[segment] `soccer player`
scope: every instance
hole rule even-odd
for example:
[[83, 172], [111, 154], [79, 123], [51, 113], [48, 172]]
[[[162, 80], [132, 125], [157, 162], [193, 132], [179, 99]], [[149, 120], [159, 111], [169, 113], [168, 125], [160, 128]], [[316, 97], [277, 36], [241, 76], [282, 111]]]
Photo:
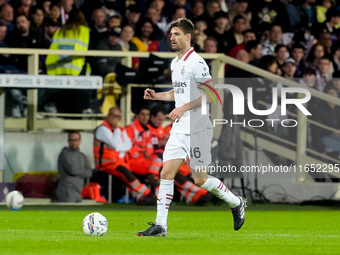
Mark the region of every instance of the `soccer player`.
[[[166, 145], [163, 157], [163, 169], [161, 172], [161, 182], [157, 199], [157, 215], [155, 223], [150, 223], [151, 226], [147, 229], [136, 234], [139, 236], [164, 236], [168, 233], [167, 226], [167, 219], [169, 207], [173, 198], [174, 188], [174, 178], [178, 170], [182, 164], [190, 155], [190, 151], [194, 151], [194, 157], [191, 157], [191, 169], [193, 165], [201, 167], [207, 166], [211, 162], [210, 145], [212, 138], [212, 125], [210, 121], [205, 121], [201, 122], [202, 118], [208, 116], [200, 114], [201, 101], [202, 91], [197, 87], [190, 87], [190, 79], [204, 78], [211, 81], [211, 77], [209, 73], [207, 64], [194, 50], [191, 46], [191, 41], [194, 29], [194, 26], [190, 20], [186, 19], [179, 19], [171, 25], [170, 39], [173, 50], [177, 52], [177, 57], [172, 61], [171, 66], [172, 80], [174, 89], [167, 92], [155, 93], [155, 91], [147, 88], [144, 93], [144, 99], [152, 100], [175, 101], [175, 108], [169, 115], [170, 119], [174, 121], [169, 140]], [[192, 170], [193, 178], [197, 185], [210, 192], [225, 202], [230, 206], [234, 220], [234, 229], [239, 231], [245, 220], [245, 212], [246, 202], [244, 198], [235, 196], [221, 181], [214, 177], [208, 175], [204, 171], [197, 173]], [[201, 144], [197, 146], [201, 141], [206, 142], [205, 146]]]

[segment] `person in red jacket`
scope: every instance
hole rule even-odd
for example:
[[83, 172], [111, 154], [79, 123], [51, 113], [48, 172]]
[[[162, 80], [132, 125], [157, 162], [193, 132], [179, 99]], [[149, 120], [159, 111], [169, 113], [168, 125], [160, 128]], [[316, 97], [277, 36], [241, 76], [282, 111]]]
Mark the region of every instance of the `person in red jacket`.
[[[137, 110], [135, 120], [131, 124], [126, 127], [126, 131], [132, 143], [132, 148], [128, 151], [129, 157], [129, 162], [131, 171], [140, 176], [145, 176], [145, 181], [153, 186], [159, 186], [159, 169], [160, 165], [156, 170], [153, 164], [152, 158], [154, 151], [151, 133], [148, 127], [148, 123], [150, 118], [150, 111], [148, 107], [142, 106]], [[157, 163], [160, 164], [161, 160]]]
[[119, 122], [121, 118], [121, 110], [117, 107], [112, 107], [109, 111], [108, 115], [100, 126], [96, 128], [94, 136], [94, 142], [93, 146], [96, 169], [104, 171], [119, 178], [128, 188], [132, 196], [136, 199], [138, 204], [156, 204], [156, 197], [147, 186], [139, 181], [134, 174], [130, 171], [130, 167], [127, 160], [127, 153], [132, 147], [131, 141], [126, 132], [122, 127], [119, 127]]

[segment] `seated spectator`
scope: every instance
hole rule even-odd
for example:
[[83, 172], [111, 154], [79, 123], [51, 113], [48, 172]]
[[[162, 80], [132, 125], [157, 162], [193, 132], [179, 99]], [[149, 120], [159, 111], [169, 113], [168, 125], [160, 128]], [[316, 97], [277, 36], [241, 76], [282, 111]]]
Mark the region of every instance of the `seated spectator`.
[[133, 28], [136, 33], [136, 26], [140, 18], [140, 12], [137, 6], [138, 5], [131, 5], [126, 9], [125, 14], [125, 16], [122, 21], [122, 26], [129, 25]]
[[289, 58], [287, 59], [286, 59], [282, 68], [283, 72], [282, 76], [285, 78], [292, 79], [294, 78], [294, 75], [296, 71], [296, 64], [294, 59], [290, 58]]
[[246, 29], [250, 29], [251, 13], [246, 11], [248, 10], [249, 0], [236, 0], [228, 12], [229, 19], [232, 20], [238, 15], [239, 15], [243, 16], [246, 20]]
[[282, 43], [282, 30], [281, 26], [277, 25], [275, 25], [271, 27], [269, 35], [269, 39], [265, 40], [262, 46], [263, 48], [263, 55], [273, 55], [275, 48], [277, 44]]
[[43, 9], [45, 17], [50, 17], [50, 9], [52, 2], [51, 0], [43, 0], [41, 4], [41, 6]]
[[168, 24], [164, 33], [168, 33], [168, 32], [170, 29], [171, 24], [180, 18], [186, 18], [186, 13], [184, 8], [177, 8], [174, 12], [173, 16], [172, 14], [172, 19]]
[[333, 44], [331, 53], [332, 59], [331, 57], [333, 66], [334, 71], [339, 71], [340, 69], [340, 42], [335, 42], [337, 43]]
[[116, 15], [117, 16], [114, 16], [110, 17], [108, 24], [109, 29], [110, 28], [115, 27], [121, 27], [122, 19], [122, 18]]
[[238, 15], [234, 18], [233, 22], [232, 27], [227, 33], [228, 39], [228, 49], [226, 53], [225, 51], [225, 54], [229, 54], [229, 52], [232, 48], [241, 43], [244, 41], [243, 33], [246, 29], [246, 21], [244, 17], [240, 15]]
[[143, 18], [139, 23], [137, 27], [135, 32], [135, 36], [132, 40], [132, 41], [137, 47], [138, 51], [144, 52], [149, 51], [158, 51], [158, 42], [159, 41], [155, 40], [154, 33], [154, 26], [152, 22], [149, 18]]
[[222, 11], [216, 13], [214, 18], [215, 22], [215, 26], [213, 30], [206, 30], [205, 33], [207, 36], [211, 36], [215, 38], [218, 42], [218, 48], [217, 52], [220, 53], [227, 53], [228, 49], [229, 49], [228, 44], [227, 36], [228, 36], [226, 29], [229, 23], [228, 17], [227, 13], [226, 13]]
[[192, 24], [196, 24], [197, 21], [204, 20], [204, 16], [203, 18], [204, 12], [204, 1], [202, 0], [195, 0], [192, 5], [192, 9], [191, 10], [188, 14], [188, 18], [194, 23]]
[[218, 43], [216, 39], [212, 37], [208, 37], [204, 42], [203, 52], [204, 51], [206, 53], [217, 53]]
[[237, 52], [241, 50], [245, 50], [245, 46], [248, 42], [252, 40], [256, 40], [256, 33], [252, 30], [248, 29], [243, 32], [243, 37], [244, 39], [242, 43], [238, 44], [231, 49], [229, 53], [229, 56], [235, 58], [236, 58]]
[[300, 80], [300, 84], [304, 85], [310, 88], [314, 88], [316, 80], [316, 74], [314, 69], [310, 68], [306, 68], [302, 73], [302, 79]]
[[[165, 0], [152, 0], [150, 4], [150, 7], [155, 9], [156, 11], [156, 15], [153, 16], [157, 17], [157, 21], [153, 23], [156, 24], [164, 34], [168, 31], [168, 26], [169, 20], [167, 16], [166, 17], [164, 8], [165, 4]], [[147, 13], [149, 10], [148, 8]], [[150, 17], [149, 17], [149, 18], [153, 19]]]
[[67, 20], [71, 17], [69, 16], [72, 15], [71, 10], [73, 9], [74, 1], [75, 0], [61, 0], [60, 3], [61, 21], [62, 25], [66, 24]]
[[[336, 153], [336, 158], [340, 152], [340, 107], [332, 103], [324, 101], [321, 101], [312, 113], [313, 120], [317, 122], [332, 128], [337, 129], [337, 131], [332, 131], [313, 125], [311, 129], [312, 133], [312, 146], [318, 151], [322, 153]], [[338, 98], [338, 93], [336, 89], [332, 86], [326, 86], [324, 92], [333, 97]]]
[[108, 36], [108, 27], [105, 21], [105, 14], [103, 10], [101, 9], [96, 9], [95, 11], [94, 9], [92, 16], [93, 26], [91, 26], [91, 32], [90, 36], [92, 41], [92, 47], [95, 49], [99, 41], [106, 39]]
[[324, 48], [325, 52], [324, 56], [328, 57], [330, 60], [332, 56], [331, 54], [332, 46], [333, 42], [332, 41], [331, 34], [327, 32], [323, 32], [325, 33], [320, 34], [318, 38], [318, 43], [320, 43]]
[[299, 25], [300, 28], [304, 28], [309, 29], [314, 26], [317, 22], [316, 13], [316, 8], [315, 4], [316, 0], [304, 0], [303, 3], [299, 4], [297, 7], [298, 13], [299, 11], [299, 16], [301, 17], [301, 21]]
[[319, 45], [318, 43], [313, 45], [306, 59], [306, 67], [312, 68], [317, 71], [319, 59], [323, 57], [324, 55], [324, 48], [320, 43]]
[[102, 124], [96, 128], [94, 136], [94, 144], [93, 146], [96, 169], [103, 171], [116, 177], [123, 181], [126, 186], [129, 190], [131, 195], [136, 199], [138, 204], [156, 204], [156, 197], [147, 186], [139, 181], [129, 168], [130, 168], [127, 157], [127, 152], [131, 149], [132, 145], [131, 141], [126, 132], [123, 128], [119, 127], [119, 122], [121, 118], [121, 111], [117, 106], [110, 109], [108, 114]]
[[[15, 73], [17, 72], [17, 68], [14, 65], [13, 58], [11, 58], [11, 55], [7, 54], [0, 54], [0, 73]], [[5, 39], [7, 35], [7, 26], [5, 25], [0, 25], [0, 48], [6, 48], [8, 47], [6, 43], [5, 44]]]
[[207, 25], [206, 21], [202, 20], [201, 20], [197, 22], [196, 21], [195, 28], [199, 30], [199, 32], [200, 32], [197, 40], [196, 41], [196, 42], [200, 47], [202, 50], [204, 46], [204, 42], [207, 38], [207, 34], [206, 36], [205, 32], [207, 29]]
[[86, 178], [90, 178], [92, 175], [92, 169], [88, 159], [86, 155], [80, 151], [79, 147], [81, 142], [81, 134], [77, 131], [71, 131], [68, 135], [68, 147], [64, 147], [60, 154], [58, 158], [58, 165], [59, 181], [58, 186], [56, 192], [57, 197], [60, 202], [81, 202], [82, 198], [81, 194]]
[[198, 52], [202, 52], [202, 49], [198, 43], [199, 38], [200, 34], [200, 30], [196, 28], [195, 27], [193, 34], [193, 40], [192, 44], [195, 51]]
[[335, 27], [336, 25], [340, 23], [340, 11], [335, 7], [333, 7], [328, 10], [326, 14], [326, 20], [325, 22], [316, 24], [312, 29], [312, 34], [316, 37], [314, 38], [318, 38], [320, 34], [327, 32], [333, 35], [335, 35], [338, 33], [336, 28]]
[[123, 51], [137, 51], [137, 46], [133, 43], [131, 42], [133, 38], [134, 34], [133, 28], [129, 25], [125, 25], [122, 30], [121, 33], [119, 44], [121, 47]]
[[275, 55], [278, 65], [279, 68], [282, 72], [282, 68], [285, 63], [286, 58], [287, 60], [288, 54], [287, 47], [283, 44], [277, 44], [274, 51], [274, 57]]
[[321, 59], [320, 57], [318, 64], [318, 68], [316, 71], [316, 82], [315, 89], [319, 90], [320, 91], [324, 91], [324, 89], [328, 81], [331, 80], [332, 76], [329, 72], [331, 65], [331, 64], [330, 60], [326, 57], [322, 57]]
[[15, 14], [16, 18], [17, 17], [20, 15], [25, 15], [29, 20], [30, 16], [30, 9], [33, 5], [33, 0], [17, 0]]
[[0, 25], [6, 25], [7, 27], [7, 31], [8, 33], [12, 32], [15, 27], [14, 23], [13, 25], [14, 17], [14, 11], [13, 7], [9, 4], [5, 4], [0, 7]]
[[36, 28], [38, 28], [42, 26], [43, 25], [44, 17], [44, 12], [42, 8], [43, 7], [36, 6], [32, 6], [30, 10], [31, 16], [30, 14], [31, 20], [31, 25]]
[[[154, 38], [157, 40], [159, 40], [163, 38], [164, 37], [164, 33], [160, 27], [158, 26], [158, 22], [161, 17], [159, 15], [156, 9], [152, 7], [150, 7], [146, 10], [145, 17], [150, 19], [152, 21]], [[164, 22], [161, 24], [163, 29], [166, 29], [167, 25], [167, 22]]]
[[255, 40], [248, 42], [245, 47], [248, 54], [249, 64], [253, 65], [258, 66], [260, 60], [262, 56], [262, 46], [260, 42]]
[[204, 15], [204, 19], [202, 20], [205, 20], [207, 25], [207, 29], [213, 29], [213, 28], [215, 25], [214, 20], [214, 16], [217, 12], [221, 11], [220, 4], [219, 0], [208, 0], [206, 3], [206, 9]]
[[[119, 43], [121, 32], [121, 28], [117, 27], [113, 28], [111, 28], [109, 32], [108, 38], [105, 39], [99, 42], [96, 48], [98, 50], [117, 51], [121, 51], [122, 49], [121, 45]], [[119, 57], [96, 57], [96, 68], [99, 74], [104, 77], [109, 73], [115, 72], [116, 65], [121, 62], [121, 58]]]
[[329, 0], [321, 0], [317, 6], [316, 5], [317, 21], [318, 23], [322, 23], [326, 21], [326, 14], [329, 9], [335, 5], [335, 1]]
[[58, 23], [53, 20], [49, 18], [46, 18], [44, 24], [44, 32], [42, 46], [44, 48], [49, 48], [53, 40], [53, 36], [55, 32], [59, 29], [60, 29], [61, 23]]
[[299, 44], [300, 43], [296, 43], [292, 45], [291, 50], [291, 57], [294, 59], [297, 66], [296, 72], [294, 76], [297, 77], [302, 77], [302, 72], [306, 69], [305, 64], [303, 60], [304, 54], [304, 49], [303, 45]]
[[51, 5], [50, 18], [55, 22], [62, 24], [61, 15], [61, 11], [59, 6], [57, 5]]
[[158, 157], [153, 157], [154, 150], [152, 140], [152, 135], [148, 125], [150, 117], [150, 112], [149, 108], [145, 106], [141, 106], [136, 112], [135, 119], [131, 124], [126, 127], [126, 131], [132, 143], [132, 147], [129, 151], [129, 162], [131, 171], [145, 179], [154, 186], [159, 186], [159, 174], [161, 167], [161, 161]]

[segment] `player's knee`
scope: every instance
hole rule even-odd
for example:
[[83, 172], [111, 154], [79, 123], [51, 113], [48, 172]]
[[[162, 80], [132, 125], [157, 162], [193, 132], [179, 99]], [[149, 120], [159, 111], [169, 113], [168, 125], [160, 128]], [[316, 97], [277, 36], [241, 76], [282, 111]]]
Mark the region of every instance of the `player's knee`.
[[194, 181], [196, 185], [201, 187], [205, 182], [206, 182], [207, 178], [193, 178]]

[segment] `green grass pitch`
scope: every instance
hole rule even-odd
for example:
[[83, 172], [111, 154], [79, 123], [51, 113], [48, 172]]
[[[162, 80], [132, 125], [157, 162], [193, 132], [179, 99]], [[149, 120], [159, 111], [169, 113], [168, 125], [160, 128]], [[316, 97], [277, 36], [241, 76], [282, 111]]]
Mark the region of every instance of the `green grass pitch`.
[[[182, 205], [175, 205], [170, 208], [168, 224], [169, 234], [165, 237], [140, 237], [136, 236], [137, 231], [143, 230], [149, 226], [144, 223], [155, 220], [155, 207], [141, 207], [133, 205], [121, 205], [82, 206], [25, 206], [19, 211], [13, 212], [4, 206], [0, 206], [1, 216], [0, 249], [0, 255], [15, 254], [71, 254], [99, 255], [114, 254], [340, 254], [340, 215], [339, 208], [283, 205], [263, 205], [249, 206], [246, 212], [246, 221], [242, 229], [237, 232], [233, 230], [232, 217], [226, 206], [208, 206], [198, 207]], [[96, 211], [102, 213], [108, 220], [108, 232], [103, 236], [86, 236], [82, 230], [82, 220], [87, 214]]]

